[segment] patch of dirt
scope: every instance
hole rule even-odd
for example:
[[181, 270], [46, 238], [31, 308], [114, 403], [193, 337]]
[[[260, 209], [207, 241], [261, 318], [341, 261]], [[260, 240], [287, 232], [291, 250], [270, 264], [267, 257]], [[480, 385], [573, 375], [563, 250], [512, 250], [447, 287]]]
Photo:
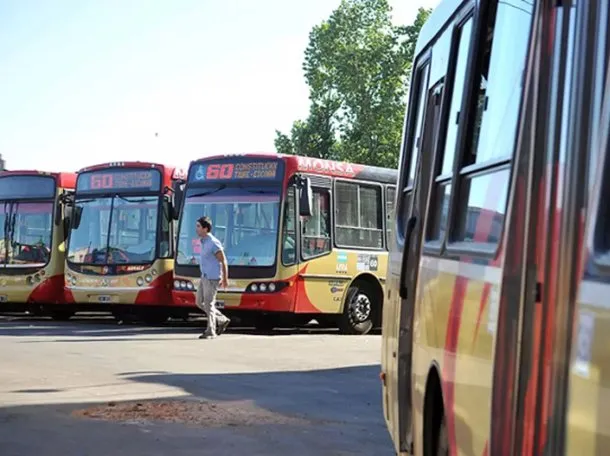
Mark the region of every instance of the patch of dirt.
[[199, 400], [153, 400], [149, 401], [128, 402], [120, 403], [113, 402], [73, 411], [72, 416], [82, 418], [135, 423], [158, 422], [178, 423], [210, 427], [239, 426], [250, 426], [276, 424], [298, 425], [311, 424], [311, 421], [301, 418], [289, 416], [269, 411], [261, 408], [249, 401], [226, 402], [218, 403]]

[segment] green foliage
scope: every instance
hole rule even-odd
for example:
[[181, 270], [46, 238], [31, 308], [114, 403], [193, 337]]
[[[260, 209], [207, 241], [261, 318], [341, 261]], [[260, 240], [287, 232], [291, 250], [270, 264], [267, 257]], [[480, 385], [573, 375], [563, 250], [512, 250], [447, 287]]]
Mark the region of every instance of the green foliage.
[[408, 80], [418, 34], [431, 11], [420, 9], [413, 25], [397, 27], [392, 24], [390, 7], [387, 0], [342, 0], [340, 5], [327, 20], [314, 27], [310, 34], [303, 65], [306, 81], [309, 86], [311, 104], [308, 119], [294, 122], [289, 136], [276, 130], [275, 146], [278, 152], [382, 166], [396, 167], [399, 153]]

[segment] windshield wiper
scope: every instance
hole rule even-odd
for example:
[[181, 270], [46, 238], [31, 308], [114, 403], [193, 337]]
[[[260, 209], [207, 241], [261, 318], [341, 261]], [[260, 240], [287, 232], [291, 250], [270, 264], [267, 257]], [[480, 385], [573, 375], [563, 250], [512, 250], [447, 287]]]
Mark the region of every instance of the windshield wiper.
[[213, 190], [196, 194], [192, 195], [187, 195], [187, 199], [190, 198], [207, 196], [213, 194], [222, 190], [226, 188], [228, 186], [225, 184], [221, 184], [218, 188]]
[[116, 194], [115, 197], [119, 199], [128, 203], [132, 203], [139, 204], [147, 202], [152, 202], [150, 198], [151, 197], [143, 197], [136, 200], [133, 200], [123, 196]]
[[238, 187], [242, 189], [247, 191], [248, 193], [257, 194], [270, 194], [277, 193], [276, 191], [272, 190], [253, 190], [248, 188], [243, 185], [245, 184], [239, 184]]

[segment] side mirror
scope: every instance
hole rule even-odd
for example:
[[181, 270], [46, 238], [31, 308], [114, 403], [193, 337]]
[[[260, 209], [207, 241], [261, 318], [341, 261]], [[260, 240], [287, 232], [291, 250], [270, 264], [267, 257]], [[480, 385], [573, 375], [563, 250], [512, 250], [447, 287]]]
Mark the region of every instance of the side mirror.
[[178, 180], [173, 182], [172, 186], [173, 196], [173, 204], [171, 205], [172, 209], [171, 215], [172, 219], [177, 220], [179, 219], [183, 201], [184, 199], [184, 181]]
[[56, 205], [55, 211], [54, 224], [57, 226], [59, 226], [62, 220], [62, 205], [61, 201], [58, 201]]
[[63, 236], [64, 240], [68, 239], [70, 231], [72, 219], [74, 215], [74, 207], [72, 206], [64, 206], [64, 210], [63, 227], [64, 234]]
[[305, 178], [302, 182], [300, 186], [299, 211], [300, 216], [308, 217], [312, 216], [313, 210], [313, 193], [311, 187], [311, 181], [309, 178]]
[[75, 206], [73, 209], [73, 213], [72, 216], [74, 220], [73, 227], [74, 229], [78, 229], [80, 225], [82, 217], [82, 214], [83, 208], [79, 206]]

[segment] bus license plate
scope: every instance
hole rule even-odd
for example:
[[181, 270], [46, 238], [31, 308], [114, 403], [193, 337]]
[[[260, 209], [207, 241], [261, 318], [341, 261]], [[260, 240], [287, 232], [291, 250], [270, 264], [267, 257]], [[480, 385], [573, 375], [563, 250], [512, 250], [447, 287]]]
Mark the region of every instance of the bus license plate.
[[219, 309], [223, 309], [225, 306], [225, 305], [224, 301], [218, 301], [218, 299], [215, 303], [215, 307]]
[[113, 302], [113, 297], [110, 295], [98, 295], [97, 298], [97, 302], [102, 303], [109, 303]]
[[0, 303], [4, 303], [8, 302], [8, 296], [6, 295], [0, 295]]

